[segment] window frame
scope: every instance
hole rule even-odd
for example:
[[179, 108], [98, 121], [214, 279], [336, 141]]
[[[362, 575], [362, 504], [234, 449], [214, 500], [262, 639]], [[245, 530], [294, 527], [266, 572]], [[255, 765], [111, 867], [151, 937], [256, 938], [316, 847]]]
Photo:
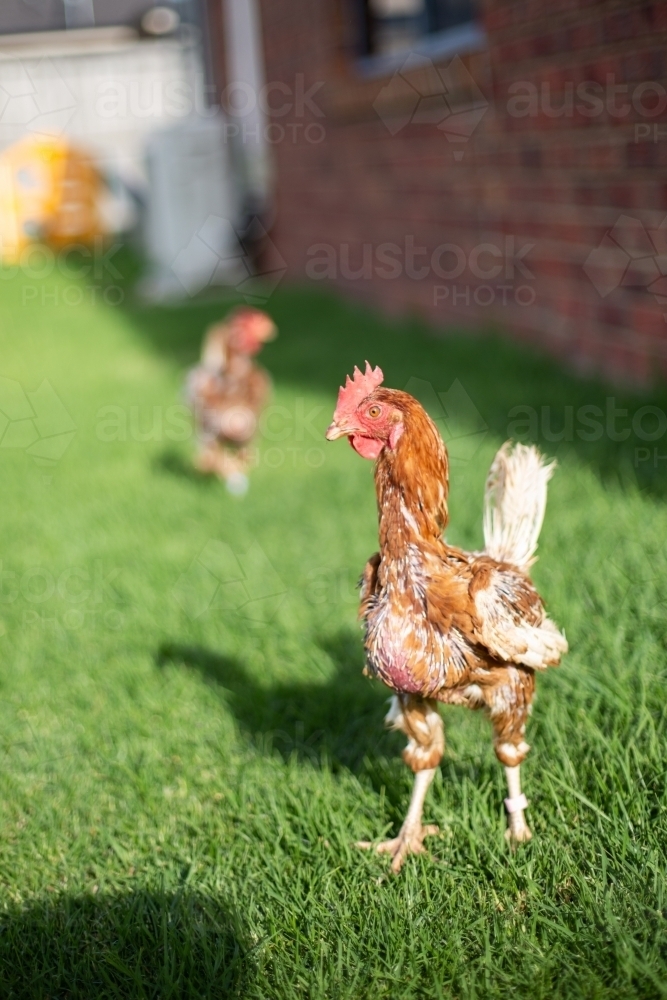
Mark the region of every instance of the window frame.
[[[488, 46], [488, 39], [479, 21], [474, 19], [436, 32], [423, 34], [413, 45], [392, 53], [375, 53], [369, 54], [359, 51], [354, 62], [355, 68], [361, 76], [370, 78], [390, 75], [401, 68], [409, 55], [417, 55], [434, 60], [481, 50]], [[361, 0], [357, 0], [357, 19], [359, 36], [367, 40], [370, 34], [368, 4]]]

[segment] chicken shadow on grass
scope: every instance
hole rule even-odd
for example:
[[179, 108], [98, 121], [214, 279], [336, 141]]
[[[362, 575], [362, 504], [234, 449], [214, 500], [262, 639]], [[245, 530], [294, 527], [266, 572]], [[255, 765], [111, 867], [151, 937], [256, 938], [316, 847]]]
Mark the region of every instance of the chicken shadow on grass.
[[[285, 761], [294, 757], [317, 765], [323, 763], [335, 772], [345, 770], [363, 776], [378, 794], [383, 791], [398, 820], [402, 819], [412, 774], [400, 759], [406, 737], [401, 733], [388, 731], [383, 724], [391, 692], [382, 684], [361, 675], [363, 659], [358, 634], [343, 630], [334, 635], [320, 637], [319, 644], [332, 660], [336, 672], [326, 681], [285, 682], [266, 687], [257, 683], [240, 660], [200, 647], [164, 642], [155, 657], [160, 668], [170, 664], [183, 665], [199, 673], [205, 682], [217, 691], [245, 734], [262, 753], [280, 755]], [[442, 764], [448, 780], [459, 785], [467, 778], [477, 786], [497, 780], [498, 765], [491, 751], [491, 728], [476, 743], [472, 755], [447, 754]], [[462, 709], [445, 709], [445, 715], [455, 713], [459, 716]], [[466, 711], [467, 724], [475, 725]]]
[[215, 477], [199, 471], [192, 462], [192, 458], [174, 449], [166, 449], [153, 459], [153, 468], [160, 474], [164, 474], [195, 483], [200, 486], [208, 488], [220, 486], [220, 481]]
[[172, 891], [140, 889], [126, 892], [103, 891], [98, 895], [54, 895], [28, 906], [8, 903], [0, 921], [0, 961], [5, 996], [23, 1000], [65, 996], [75, 1000], [86, 1000], [98, 996], [130, 997], [203, 996], [215, 998], [244, 995], [252, 975], [252, 948], [245, 944], [240, 918], [215, 895], [185, 887]]
[[368, 761], [379, 756], [394, 758], [400, 755], [401, 737], [385, 730], [383, 724], [390, 692], [382, 684], [362, 676], [363, 657], [358, 637], [349, 632], [343, 631], [335, 635], [321, 638], [319, 644], [332, 660], [336, 672], [326, 681], [293, 681], [277, 683], [270, 687], [258, 684], [240, 660], [200, 647], [165, 642], [157, 652], [156, 661], [159, 666], [182, 664], [195, 671], [220, 694], [242, 729], [263, 752], [278, 753], [285, 759], [295, 756], [316, 763], [325, 759], [330, 767], [368, 772]]

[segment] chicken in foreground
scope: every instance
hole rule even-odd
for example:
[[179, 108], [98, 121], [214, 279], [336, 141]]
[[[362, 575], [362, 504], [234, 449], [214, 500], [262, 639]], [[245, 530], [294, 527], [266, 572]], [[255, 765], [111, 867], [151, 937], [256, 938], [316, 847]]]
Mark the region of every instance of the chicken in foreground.
[[194, 465], [202, 472], [214, 474], [224, 480], [229, 491], [239, 495], [246, 492], [251, 458], [250, 446], [255, 433], [259, 417], [269, 398], [271, 387], [269, 375], [252, 360], [266, 342], [278, 334], [274, 323], [266, 313], [250, 307], [239, 307], [225, 319], [208, 330], [203, 344], [201, 364], [188, 373], [186, 384], [186, 398], [194, 413], [197, 429], [199, 446]]
[[532, 838], [524, 813], [528, 804], [520, 783], [520, 767], [530, 749], [524, 735], [535, 687], [535, 672], [557, 664], [568, 648], [565, 637], [550, 620], [529, 575], [545, 510], [547, 485], [553, 469], [533, 446], [504, 444], [495, 457], [486, 485], [484, 522], [485, 552], [469, 553], [448, 544], [442, 536], [448, 521], [448, 454], [435, 425], [420, 404], [408, 393], [381, 387], [383, 372], [367, 364], [364, 374], [357, 369], [340, 390], [334, 416], [325, 436], [331, 441], [346, 435], [357, 454], [375, 461], [380, 551], [369, 558], [361, 582], [360, 616], [365, 629], [366, 672], [382, 680], [394, 693], [386, 723], [409, 737], [402, 757], [415, 774], [411, 804], [398, 836], [375, 846], [378, 852], [391, 854], [393, 871], [399, 871], [407, 854], [423, 852], [423, 839], [438, 827], [421, 825], [424, 800], [444, 751], [444, 726], [436, 705], [440, 702], [485, 710], [492, 724], [495, 754], [505, 768], [509, 792], [504, 804], [508, 817], [507, 838], [517, 843]]

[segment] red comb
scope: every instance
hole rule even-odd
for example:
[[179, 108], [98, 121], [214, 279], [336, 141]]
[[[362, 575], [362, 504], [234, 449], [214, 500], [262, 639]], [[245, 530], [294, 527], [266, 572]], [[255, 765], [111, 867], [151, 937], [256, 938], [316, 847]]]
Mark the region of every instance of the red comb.
[[340, 388], [334, 415], [334, 421], [340, 420], [344, 416], [352, 414], [362, 400], [372, 393], [383, 381], [383, 371], [378, 367], [372, 370], [367, 360], [364, 374], [355, 366], [353, 377], [347, 376], [345, 386]]

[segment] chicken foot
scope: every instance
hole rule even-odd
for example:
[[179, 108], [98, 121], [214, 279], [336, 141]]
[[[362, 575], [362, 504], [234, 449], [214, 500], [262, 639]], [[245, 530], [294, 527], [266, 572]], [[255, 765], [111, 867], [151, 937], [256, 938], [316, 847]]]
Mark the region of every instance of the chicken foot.
[[248, 448], [231, 449], [217, 443], [207, 443], [201, 445], [194, 463], [198, 471], [207, 474], [213, 473], [226, 482], [230, 492], [241, 495], [247, 491], [248, 485], [247, 472], [251, 463]]
[[[438, 834], [439, 830], [438, 826], [430, 824], [423, 826], [422, 821], [423, 806], [428, 789], [436, 773], [437, 768], [417, 771], [415, 777], [410, 805], [405, 819], [398, 836], [375, 845], [376, 853], [389, 853], [392, 857], [391, 870], [398, 874], [406, 857], [410, 854], [417, 854], [425, 852], [423, 841], [426, 836]], [[369, 841], [361, 841], [356, 845], [363, 849], [371, 849], [374, 845]]]

